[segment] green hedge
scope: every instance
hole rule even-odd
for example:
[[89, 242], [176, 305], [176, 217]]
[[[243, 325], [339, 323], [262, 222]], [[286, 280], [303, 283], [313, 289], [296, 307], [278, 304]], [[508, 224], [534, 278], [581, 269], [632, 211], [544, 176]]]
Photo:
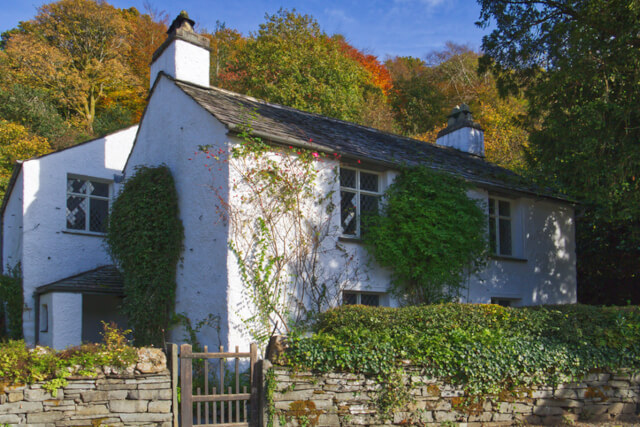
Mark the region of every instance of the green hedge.
[[408, 361], [424, 370], [425, 374], [448, 379], [451, 383], [463, 385], [470, 396], [518, 389], [536, 384], [552, 384], [580, 377], [595, 370], [615, 371], [623, 368], [640, 369], [640, 311], [638, 307], [610, 308], [574, 305], [521, 308], [506, 308], [495, 305], [442, 304], [394, 309], [358, 306], [348, 306], [328, 311], [322, 315], [313, 335], [309, 337], [291, 337], [287, 354], [288, 363], [301, 367], [321, 371], [341, 370], [374, 375], [383, 380]]

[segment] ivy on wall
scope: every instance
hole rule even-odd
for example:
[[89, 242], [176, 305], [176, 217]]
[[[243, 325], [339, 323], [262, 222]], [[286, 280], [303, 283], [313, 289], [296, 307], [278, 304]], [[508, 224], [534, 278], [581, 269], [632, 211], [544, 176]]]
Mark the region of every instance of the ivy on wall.
[[[21, 270], [21, 265], [19, 262], [16, 266], [7, 268], [7, 274], [0, 275], [0, 316], [6, 316], [7, 323], [4, 331], [0, 329], [0, 337], [5, 333], [7, 338], [18, 340], [23, 337], [23, 296]], [[3, 323], [4, 319], [0, 319], [0, 324]]]
[[184, 229], [179, 217], [178, 198], [173, 178], [169, 169], [165, 165], [157, 167], [141, 167], [137, 169], [135, 175], [126, 181], [111, 211], [106, 239], [112, 257], [123, 271], [125, 296], [123, 304], [123, 312], [128, 317], [129, 325], [132, 329], [136, 345], [140, 346], [151, 344], [161, 346], [173, 315], [175, 301], [177, 264], [183, 249]]
[[464, 287], [466, 275], [478, 271], [483, 265], [487, 255], [486, 215], [479, 202], [468, 197], [469, 185], [461, 179], [450, 174], [437, 172], [425, 167], [405, 168], [386, 192], [384, 209], [378, 214], [371, 214], [363, 219], [366, 229], [363, 238], [368, 250], [379, 264], [393, 271], [393, 291], [400, 298], [411, 304], [442, 302], [455, 299]]

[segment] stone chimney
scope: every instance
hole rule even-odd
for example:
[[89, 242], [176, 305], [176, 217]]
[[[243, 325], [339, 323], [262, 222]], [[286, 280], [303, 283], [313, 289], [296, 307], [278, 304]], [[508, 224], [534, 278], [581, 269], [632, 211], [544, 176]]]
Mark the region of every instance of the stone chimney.
[[193, 29], [195, 22], [189, 18], [186, 12], [182, 11], [172, 23], [167, 32], [168, 36], [164, 43], [155, 51], [152, 58], [150, 74], [150, 87], [152, 87], [160, 71], [164, 72], [175, 79], [208, 87], [210, 83], [209, 76], [210, 62], [209, 41], [206, 37], [195, 33]]
[[465, 103], [455, 107], [448, 116], [448, 120], [447, 127], [439, 132], [436, 140], [436, 144], [450, 147], [472, 154], [484, 157], [484, 133], [482, 128], [478, 123], [474, 122], [470, 109]]

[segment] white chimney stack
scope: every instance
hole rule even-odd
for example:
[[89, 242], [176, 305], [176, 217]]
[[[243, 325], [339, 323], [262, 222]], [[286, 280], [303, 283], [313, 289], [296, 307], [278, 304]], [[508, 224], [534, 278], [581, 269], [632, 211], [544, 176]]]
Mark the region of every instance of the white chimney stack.
[[439, 132], [436, 140], [436, 144], [450, 147], [472, 154], [484, 157], [484, 133], [482, 128], [478, 123], [474, 122], [470, 109], [466, 104], [461, 104], [460, 106], [456, 106], [448, 116], [448, 120], [447, 127]]
[[182, 11], [172, 23], [167, 32], [168, 37], [165, 41], [153, 54], [150, 73], [150, 87], [152, 87], [158, 75], [161, 71], [178, 80], [188, 82], [207, 87], [210, 85], [209, 75], [210, 63], [209, 40], [205, 37], [196, 33], [193, 29], [195, 22], [189, 18], [186, 12]]

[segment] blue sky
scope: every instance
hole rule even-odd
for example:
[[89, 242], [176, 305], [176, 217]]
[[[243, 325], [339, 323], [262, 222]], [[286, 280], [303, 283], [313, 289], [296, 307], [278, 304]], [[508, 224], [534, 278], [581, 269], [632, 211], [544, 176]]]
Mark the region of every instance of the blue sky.
[[[264, 20], [265, 13], [273, 14], [281, 7], [312, 15], [317, 20], [324, 31], [330, 34], [337, 33], [343, 34], [352, 45], [384, 60], [385, 56], [407, 55], [421, 57], [434, 50], [442, 49], [447, 40], [460, 44], [466, 44], [475, 49], [480, 48], [482, 36], [488, 32], [473, 25], [478, 18], [480, 9], [475, 0], [378, 0], [360, 1], [314, 0], [301, 1], [291, 0], [270, 1], [266, 0], [207, 1], [189, 0], [148, 0], [152, 7], [168, 14], [172, 19], [184, 8], [201, 28], [213, 29], [218, 20], [246, 35], [255, 30]], [[16, 26], [19, 21], [31, 19], [36, 13], [36, 7], [51, 1], [33, 0], [0, 0], [0, 31], [5, 31]], [[119, 8], [135, 7], [144, 11], [144, 0], [111, 0], [107, 2]]]

